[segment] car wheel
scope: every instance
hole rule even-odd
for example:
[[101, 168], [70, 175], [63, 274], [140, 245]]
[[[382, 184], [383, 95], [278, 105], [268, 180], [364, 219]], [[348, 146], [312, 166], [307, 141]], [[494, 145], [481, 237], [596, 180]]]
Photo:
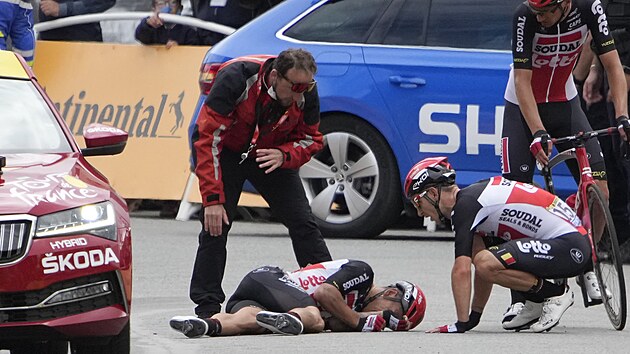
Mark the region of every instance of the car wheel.
[[24, 343], [11, 347], [10, 354], [30, 354], [34, 353], [43, 354], [68, 354], [68, 342], [61, 340], [50, 340], [48, 341], [38, 342]]
[[401, 189], [397, 163], [387, 143], [380, 133], [369, 124], [355, 117], [335, 113], [321, 120], [320, 130], [324, 136], [324, 148], [300, 169], [300, 176], [314, 215], [318, 223], [324, 237], [333, 237], [368, 238], [378, 236], [400, 216], [402, 209]]
[[111, 353], [130, 354], [130, 321], [126, 325], [118, 335], [108, 338], [98, 338], [104, 340], [84, 341], [71, 343], [72, 354], [104, 354]]

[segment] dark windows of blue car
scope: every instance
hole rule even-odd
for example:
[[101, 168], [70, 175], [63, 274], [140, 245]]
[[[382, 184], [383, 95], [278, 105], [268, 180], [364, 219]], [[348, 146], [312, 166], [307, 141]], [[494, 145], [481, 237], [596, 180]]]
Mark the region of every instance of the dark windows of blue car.
[[509, 50], [511, 38], [510, 33], [512, 13], [521, 0], [481, 0], [475, 1], [461, 0], [341, 0], [329, 2], [319, 7], [289, 28], [284, 34], [289, 37], [304, 41], [336, 43], [381, 44], [391, 45], [428, 46], [480, 49]]

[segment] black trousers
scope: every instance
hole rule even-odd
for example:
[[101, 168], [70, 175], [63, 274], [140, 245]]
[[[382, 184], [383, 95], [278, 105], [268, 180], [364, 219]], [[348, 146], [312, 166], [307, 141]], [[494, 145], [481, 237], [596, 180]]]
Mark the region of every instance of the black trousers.
[[203, 230], [203, 210], [200, 214], [202, 229], [199, 235], [199, 243], [190, 286], [190, 298], [197, 306], [195, 311], [198, 316], [205, 317], [210, 313], [219, 312], [225, 297], [221, 284], [223, 279], [227, 253], [226, 247], [228, 234], [237, 211], [237, 203], [245, 180], [249, 180], [269, 205], [274, 216], [284, 224], [288, 229], [297, 261], [300, 267], [321, 262], [332, 260], [330, 253], [314, 219], [297, 170], [277, 169], [267, 175], [251, 157], [240, 165], [240, 154], [224, 149], [220, 155], [225, 198], [224, 206], [231, 225], [224, 225], [222, 235], [213, 237]]
[[[598, 139], [602, 148], [606, 168], [609, 192], [609, 208], [611, 212], [620, 245], [630, 240], [630, 161], [626, 160], [622, 151], [623, 144], [619, 135], [611, 136], [599, 136]], [[601, 129], [613, 126], [617, 126], [614, 107], [611, 103], [607, 103], [605, 99], [601, 101], [593, 104], [587, 109], [585, 109], [590, 123], [594, 129]], [[607, 94], [607, 89], [602, 89], [600, 92], [604, 98]]]

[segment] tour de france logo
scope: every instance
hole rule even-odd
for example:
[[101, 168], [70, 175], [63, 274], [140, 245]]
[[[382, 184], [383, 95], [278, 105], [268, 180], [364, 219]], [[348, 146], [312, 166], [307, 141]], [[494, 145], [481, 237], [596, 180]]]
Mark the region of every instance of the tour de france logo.
[[103, 98], [90, 96], [88, 91], [83, 90], [77, 94], [73, 94], [59, 102], [55, 102], [55, 105], [65, 120], [74, 135], [81, 137], [84, 127], [92, 123], [101, 123], [127, 131], [130, 137], [141, 138], [180, 138], [185, 137], [185, 129], [183, 129], [187, 116], [189, 119], [193, 112], [188, 112], [184, 104], [186, 94], [184, 90], [180, 94], [166, 93], [152, 97], [139, 97], [126, 102], [108, 102]]

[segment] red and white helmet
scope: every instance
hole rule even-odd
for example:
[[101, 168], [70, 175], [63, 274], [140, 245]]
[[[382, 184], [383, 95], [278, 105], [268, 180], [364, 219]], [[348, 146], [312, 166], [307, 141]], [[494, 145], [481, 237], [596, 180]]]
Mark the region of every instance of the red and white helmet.
[[399, 281], [387, 287], [397, 288], [402, 294], [400, 299], [403, 311], [403, 315], [407, 316], [407, 319], [410, 323], [410, 329], [414, 328], [421, 323], [424, 317], [426, 309], [426, 299], [422, 291], [418, 285], [405, 281]]
[[447, 157], [434, 157], [424, 159], [413, 166], [406, 176], [404, 189], [406, 197], [410, 199], [415, 195], [420, 193], [432, 186], [446, 186], [454, 184], [456, 175], [455, 171], [447, 160]]
[[563, 0], [528, 0], [527, 2], [529, 7], [535, 10], [537, 10], [550, 6], [559, 4], [563, 2]]

